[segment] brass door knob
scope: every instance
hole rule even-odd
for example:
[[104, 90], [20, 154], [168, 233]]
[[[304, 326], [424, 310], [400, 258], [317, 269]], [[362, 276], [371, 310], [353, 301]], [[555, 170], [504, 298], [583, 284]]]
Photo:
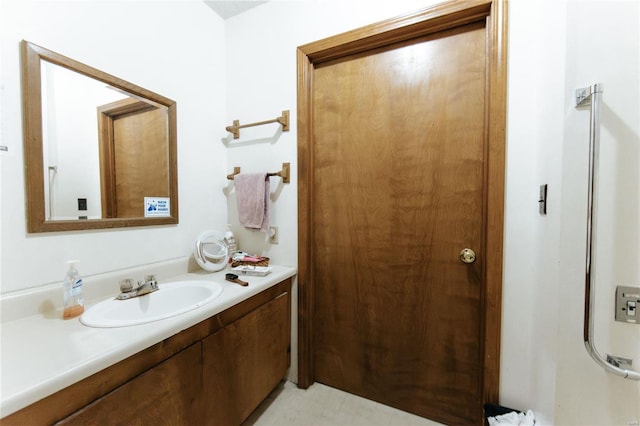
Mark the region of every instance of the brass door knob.
[[476, 259], [476, 255], [474, 251], [473, 250], [468, 248], [464, 248], [459, 254], [460, 258], [461, 261], [466, 264], [470, 264], [474, 263]]

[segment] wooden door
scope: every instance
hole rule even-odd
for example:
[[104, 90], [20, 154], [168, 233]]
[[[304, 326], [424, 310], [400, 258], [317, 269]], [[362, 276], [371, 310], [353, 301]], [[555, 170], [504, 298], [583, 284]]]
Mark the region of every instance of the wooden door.
[[[316, 61], [309, 75], [309, 139], [300, 141], [302, 167], [308, 163], [308, 196], [303, 187], [301, 204], [308, 209], [308, 218], [303, 216], [301, 246], [302, 278], [312, 282], [312, 296], [307, 299], [307, 283], [302, 282], [302, 332], [313, 332], [313, 337], [301, 336], [301, 352], [308, 337], [311, 355], [300, 360], [316, 381], [451, 425], [482, 422], [482, 404], [497, 394], [497, 367], [486, 362], [487, 353], [496, 358], [496, 341], [485, 342], [487, 338], [499, 340], [499, 328], [487, 322], [488, 288], [498, 286], [500, 276], [487, 259], [501, 256], [501, 243], [487, 233], [490, 221], [501, 220], [502, 209], [489, 204], [489, 180], [503, 174], [503, 163], [489, 165], [489, 161], [501, 162], [501, 155], [491, 155], [490, 113], [492, 62], [486, 45], [490, 34], [486, 18], [453, 23], [451, 27], [371, 47]], [[474, 250], [477, 257], [474, 263], [461, 262], [460, 253], [465, 247]], [[309, 314], [312, 327], [303, 322]]]
[[99, 107], [102, 213], [102, 218], [128, 218], [144, 216], [144, 197], [170, 197], [169, 168], [168, 113], [166, 108], [160, 108], [131, 98]]

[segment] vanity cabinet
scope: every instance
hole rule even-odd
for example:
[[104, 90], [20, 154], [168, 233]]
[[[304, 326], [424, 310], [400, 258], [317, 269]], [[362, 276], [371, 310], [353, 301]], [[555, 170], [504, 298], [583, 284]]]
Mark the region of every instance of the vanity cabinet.
[[285, 377], [290, 363], [291, 282], [289, 278], [224, 311], [91, 376], [2, 419], [1, 425], [89, 425], [96, 424], [161, 425], [240, 425]]
[[206, 424], [215, 425], [240, 425], [251, 413], [270, 393], [286, 374], [289, 364], [289, 337], [282, 332], [289, 329], [290, 319], [290, 305], [288, 293], [285, 293], [203, 340], [203, 364], [205, 405], [204, 419]]
[[63, 425], [103, 425], [107, 424], [146, 425], [155, 425], [164, 424], [183, 425], [198, 424], [198, 399], [202, 389], [202, 375], [200, 374], [202, 362], [202, 346], [200, 342], [194, 344], [102, 397], [56, 424]]

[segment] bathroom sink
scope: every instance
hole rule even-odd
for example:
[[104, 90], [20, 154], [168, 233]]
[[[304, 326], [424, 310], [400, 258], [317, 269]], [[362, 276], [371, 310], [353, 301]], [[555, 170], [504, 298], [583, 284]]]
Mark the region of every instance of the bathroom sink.
[[124, 300], [111, 299], [100, 302], [86, 310], [80, 319], [82, 324], [92, 327], [102, 327], [106, 328], [131, 326], [156, 321], [175, 316], [198, 308], [212, 301], [222, 293], [222, 287], [219, 283], [204, 281], [176, 281], [159, 285], [159, 290], [145, 295]]

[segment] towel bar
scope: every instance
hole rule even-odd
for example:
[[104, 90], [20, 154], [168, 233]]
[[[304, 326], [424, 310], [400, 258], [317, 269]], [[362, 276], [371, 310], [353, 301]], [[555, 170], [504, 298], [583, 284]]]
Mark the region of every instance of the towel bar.
[[286, 111], [282, 111], [282, 116], [276, 118], [271, 120], [262, 121], [248, 124], [240, 125], [239, 120], [234, 120], [233, 125], [225, 127], [227, 131], [233, 134], [233, 139], [238, 139], [240, 135], [240, 129], [250, 127], [273, 123], [278, 123], [282, 125], [282, 131], [289, 131], [289, 110], [284, 110]]
[[[282, 178], [283, 183], [290, 183], [290, 163], [282, 163], [282, 170], [277, 172], [267, 173], [268, 177], [274, 176], [278, 176]], [[241, 172], [241, 168], [236, 166], [231, 174], [227, 175], [227, 180], [234, 180], [234, 177]]]

